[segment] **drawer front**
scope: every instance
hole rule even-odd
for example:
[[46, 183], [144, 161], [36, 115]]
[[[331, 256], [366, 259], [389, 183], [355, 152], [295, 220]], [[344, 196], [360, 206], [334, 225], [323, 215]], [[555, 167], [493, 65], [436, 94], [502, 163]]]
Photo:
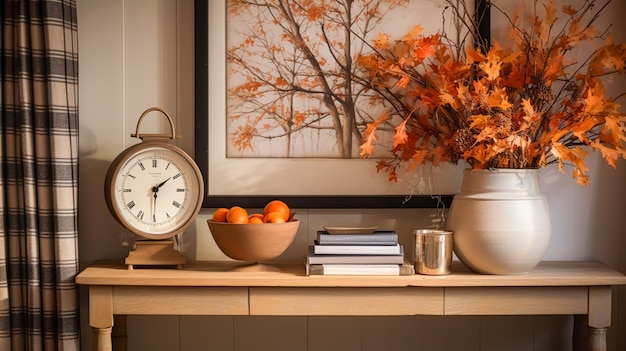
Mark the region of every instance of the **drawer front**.
[[390, 315], [443, 315], [443, 288], [341, 288], [337, 287], [327, 288], [322, 287], [314, 288], [288, 288], [254, 287], [250, 289], [250, 315], [323, 315], [327, 316]]
[[445, 288], [445, 315], [539, 315], [562, 314], [587, 314], [588, 306], [588, 287], [474, 287], [470, 288]]
[[248, 287], [139, 287], [125, 286], [123, 287], [115, 287], [113, 292], [114, 298], [113, 314], [119, 314], [172, 315], [248, 315]]

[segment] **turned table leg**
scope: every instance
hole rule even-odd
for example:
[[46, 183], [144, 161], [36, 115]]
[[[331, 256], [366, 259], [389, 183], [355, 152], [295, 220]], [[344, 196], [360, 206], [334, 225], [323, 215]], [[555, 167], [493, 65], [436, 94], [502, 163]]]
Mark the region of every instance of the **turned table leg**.
[[113, 325], [113, 319], [112, 286], [89, 286], [89, 323], [93, 331], [93, 340], [92, 345], [93, 351], [112, 351], [112, 343], [111, 336]]
[[606, 336], [607, 328], [591, 328], [590, 326], [588, 341], [588, 349], [592, 351], [607, 351]]
[[589, 290], [588, 323], [588, 343], [587, 341], [588, 350], [593, 351], [607, 351], [607, 346], [606, 337], [607, 329], [611, 324], [611, 295], [612, 291], [610, 286], [591, 286]]
[[114, 351], [127, 351], [127, 317], [124, 315], [114, 315], [114, 325], [111, 337]]
[[98, 328], [92, 327], [92, 351], [112, 351], [111, 334], [112, 328]]

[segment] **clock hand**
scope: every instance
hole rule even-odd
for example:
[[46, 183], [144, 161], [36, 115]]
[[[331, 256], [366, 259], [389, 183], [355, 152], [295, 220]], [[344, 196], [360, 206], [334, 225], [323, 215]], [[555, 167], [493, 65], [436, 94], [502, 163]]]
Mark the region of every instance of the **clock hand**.
[[153, 190], [154, 191], [158, 191], [158, 188], [162, 187], [165, 183], [171, 179], [171, 177], [168, 177], [167, 179], [162, 182], [158, 185], [156, 186], [156, 190], [154, 190], [154, 187]]
[[171, 179], [171, 177], [169, 177], [163, 181], [159, 184], [155, 186], [152, 187], [153, 197], [154, 201], [151, 203], [153, 203], [152, 210], [153, 222], [156, 222], [156, 208], [157, 194], [159, 190], [159, 188], [163, 186], [165, 183]]
[[153, 222], [156, 222], [156, 211], [157, 193], [158, 189], [157, 187], [153, 187], [153, 197], [154, 201], [152, 201], [152, 214]]
[[152, 190], [153, 196], [152, 195], [153, 201], [151, 201], [152, 217], [153, 222], [156, 222], [156, 211], [157, 193], [160, 187], [156, 186], [153, 186], [151, 190]]

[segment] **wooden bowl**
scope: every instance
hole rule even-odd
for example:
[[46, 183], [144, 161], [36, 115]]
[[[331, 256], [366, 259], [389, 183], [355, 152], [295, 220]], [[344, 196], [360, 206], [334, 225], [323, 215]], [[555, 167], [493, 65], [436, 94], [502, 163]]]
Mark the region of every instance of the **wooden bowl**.
[[281, 255], [290, 245], [293, 241], [297, 233], [300, 221], [296, 220], [282, 223], [246, 224], [236, 224], [220, 222], [214, 222], [207, 219], [208, 226], [216, 243], [222, 252], [229, 257], [236, 260], [247, 261], [265, 261], [274, 259]]

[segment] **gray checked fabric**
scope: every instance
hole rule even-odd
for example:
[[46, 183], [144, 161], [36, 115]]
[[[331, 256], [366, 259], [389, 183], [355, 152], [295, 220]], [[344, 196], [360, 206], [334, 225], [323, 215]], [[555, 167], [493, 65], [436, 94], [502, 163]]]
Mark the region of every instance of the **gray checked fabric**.
[[36, 350], [79, 350], [79, 331], [77, 289], [74, 279], [78, 269], [77, 239], [78, 231], [78, 104], [77, 10], [75, 0], [1, 0], [0, 5], [0, 115], [0, 317], [0, 350], [13, 351]]

